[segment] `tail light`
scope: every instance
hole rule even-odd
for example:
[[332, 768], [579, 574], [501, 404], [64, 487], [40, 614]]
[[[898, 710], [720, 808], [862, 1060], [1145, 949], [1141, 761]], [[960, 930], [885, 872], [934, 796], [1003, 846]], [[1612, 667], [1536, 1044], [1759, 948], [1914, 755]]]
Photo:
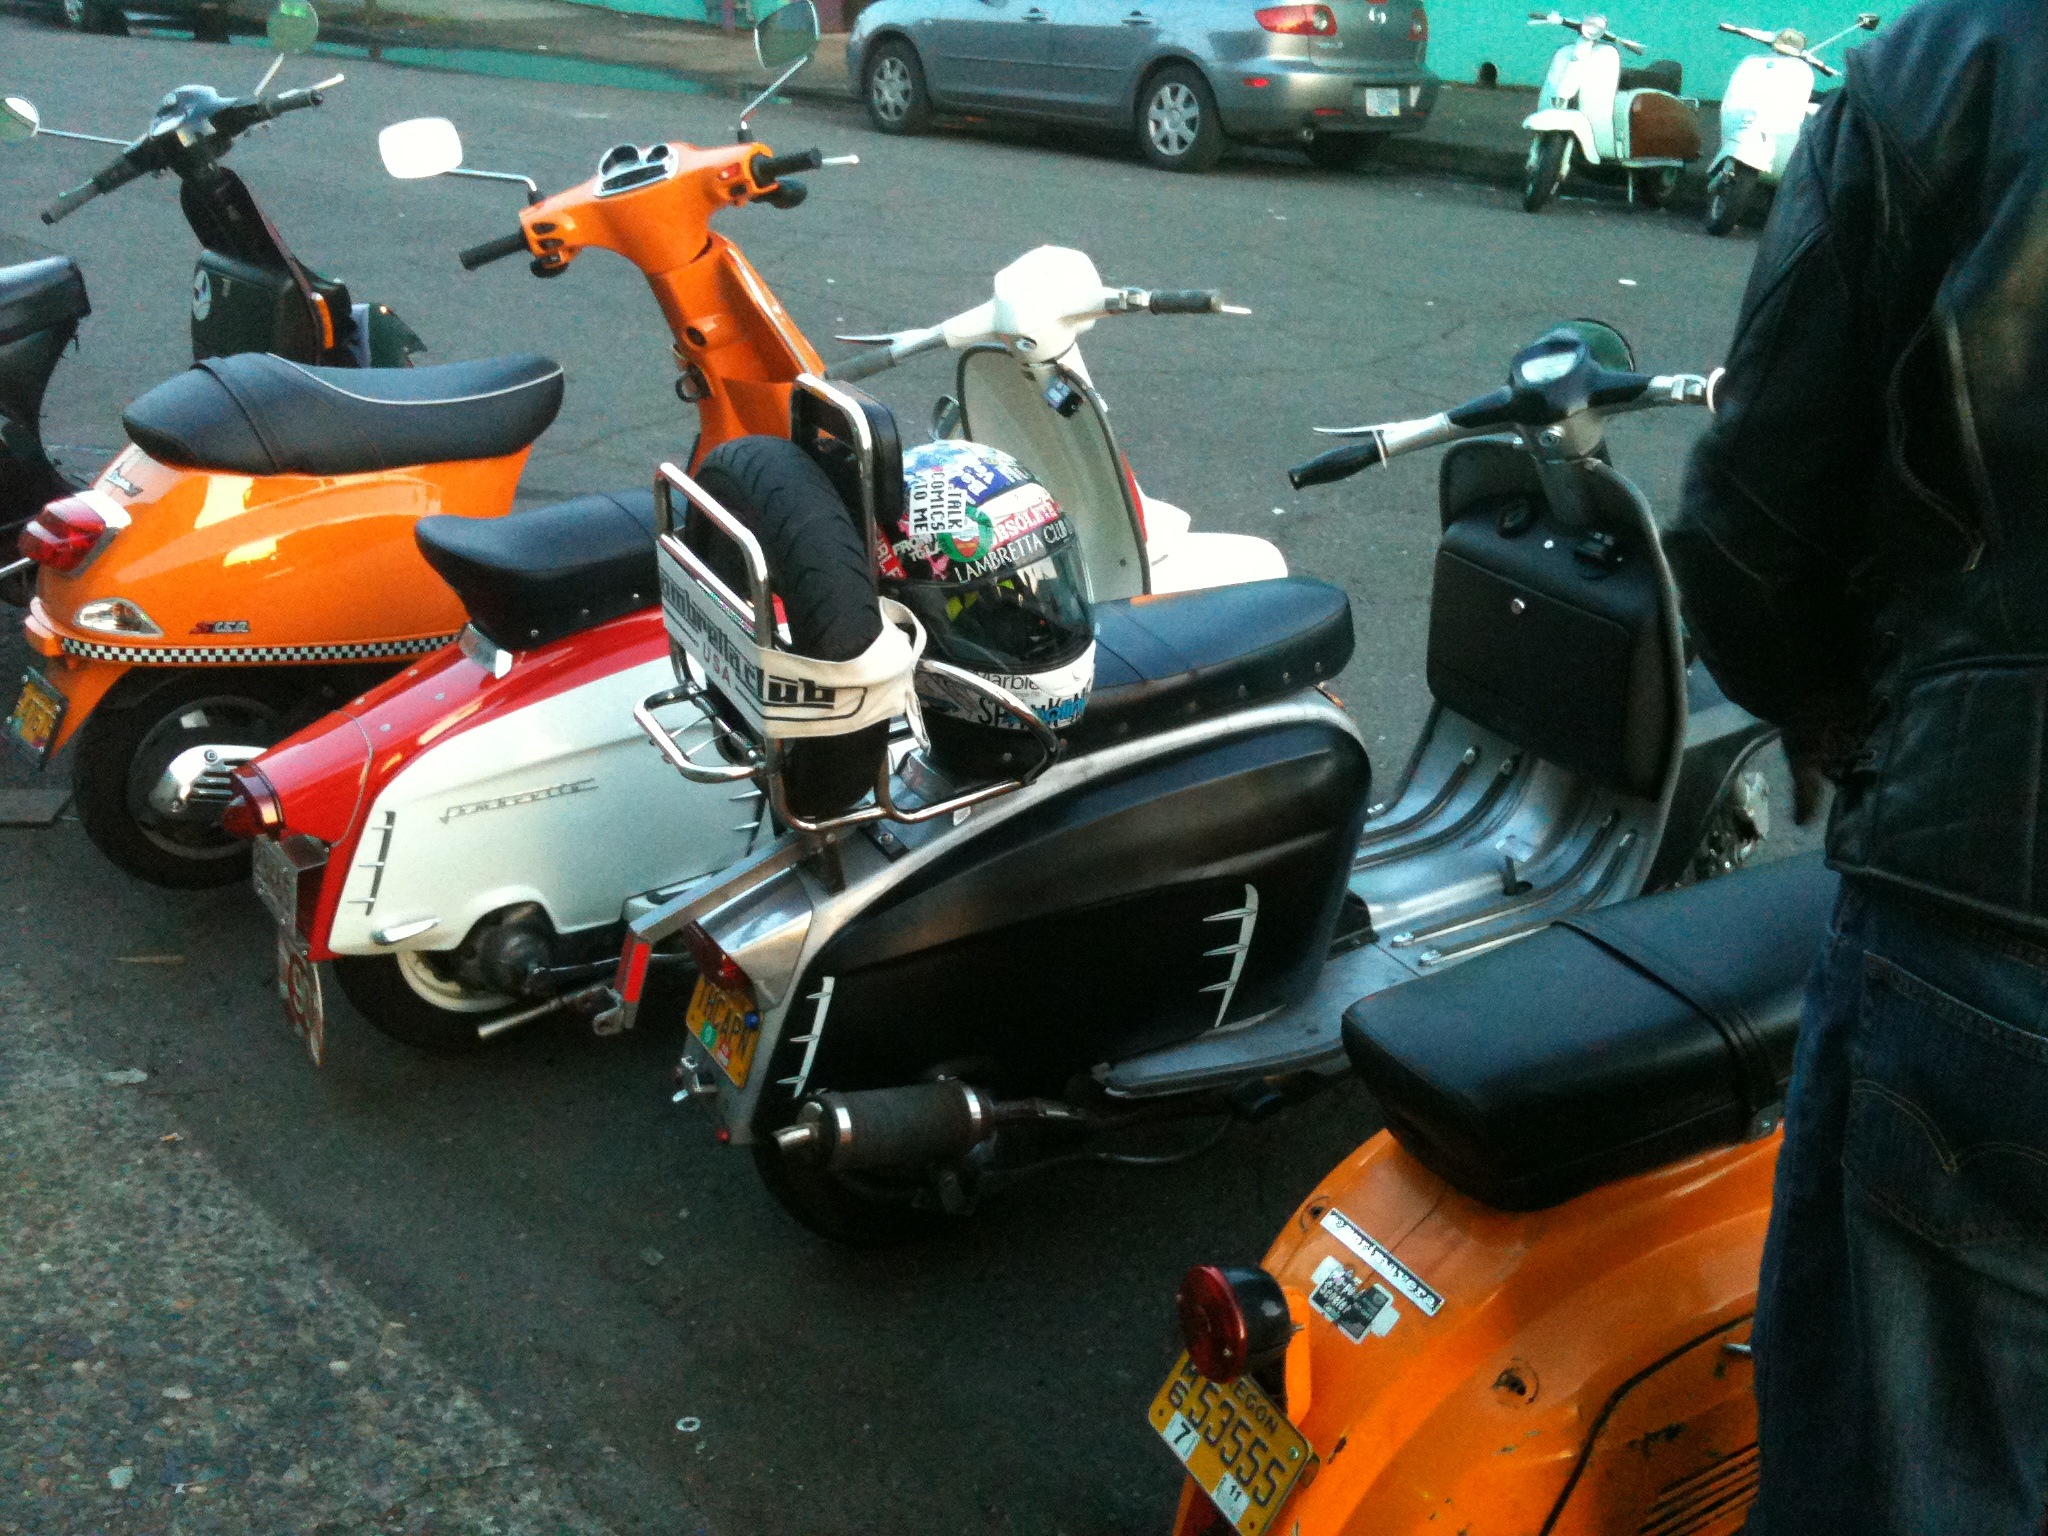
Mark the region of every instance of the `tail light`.
[[1266, 1365], [1282, 1356], [1294, 1330], [1285, 1294], [1275, 1278], [1258, 1268], [1197, 1265], [1189, 1269], [1183, 1277], [1176, 1300], [1183, 1341], [1192, 1363], [1205, 1378], [1226, 1385], [1255, 1367]]
[[222, 811], [219, 826], [230, 835], [245, 840], [283, 832], [284, 820], [281, 801], [274, 788], [260, 770], [251, 765], [244, 765], [230, 773], [234, 794]]
[[751, 990], [751, 983], [745, 971], [726, 953], [700, 924], [693, 923], [685, 929], [682, 938], [694, 959], [700, 976], [721, 988], [734, 991]]
[[1409, 41], [1425, 44], [1429, 41], [1429, 22], [1427, 12], [1423, 7], [1419, 6], [1412, 9], [1408, 32]]
[[[1137, 517], [1141, 542], [1149, 542], [1149, 532], [1145, 508], [1145, 500], [1129, 460], [1119, 450], [1119, 461], [1127, 492]], [[1262, 79], [1259, 84], [1265, 83]]]
[[1255, 11], [1255, 17], [1260, 27], [1267, 31], [1281, 34], [1331, 37], [1337, 34], [1337, 19], [1329, 6], [1322, 4], [1294, 4], [1261, 8]]
[[107, 516], [81, 496], [73, 495], [49, 503], [18, 533], [17, 552], [46, 568], [62, 572], [75, 571], [95, 552], [111, 527]]

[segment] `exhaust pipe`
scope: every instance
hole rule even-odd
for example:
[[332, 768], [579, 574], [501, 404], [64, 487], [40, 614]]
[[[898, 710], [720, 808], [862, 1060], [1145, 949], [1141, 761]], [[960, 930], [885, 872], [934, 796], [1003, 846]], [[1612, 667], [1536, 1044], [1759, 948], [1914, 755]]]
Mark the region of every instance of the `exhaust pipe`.
[[950, 1079], [898, 1087], [818, 1094], [803, 1101], [793, 1123], [773, 1133], [775, 1142], [783, 1157], [837, 1173], [897, 1174], [958, 1161], [1007, 1126], [1030, 1122], [1084, 1124], [1088, 1117], [1070, 1105], [1043, 1099], [996, 1101], [965, 1082]]

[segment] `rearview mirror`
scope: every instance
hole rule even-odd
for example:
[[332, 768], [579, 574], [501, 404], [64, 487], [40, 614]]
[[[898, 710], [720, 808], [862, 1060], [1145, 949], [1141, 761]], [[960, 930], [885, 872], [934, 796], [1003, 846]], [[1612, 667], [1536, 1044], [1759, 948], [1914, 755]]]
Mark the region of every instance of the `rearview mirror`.
[[23, 142], [35, 136], [41, 126], [39, 112], [33, 102], [23, 97], [10, 96], [0, 99], [0, 142]]
[[1877, 13], [1864, 12], [1858, 14], [1857, 27], [1867, 31], [1875, 31], [1881, 23], [1881, 16]]
[[766, 69], [778, 70], [807, 61], [815, 54], [821, 34], [819, 17], [812, 0], [791, 0], [758, 23], [753, 30], [758, 62]]
[[297, 55], [310, 51], [319, 34], [320, 22], [314, 7], [306, 0], [281, 0], [266, 22], [266, 33], [271, 46], [282, 54]]
[[380, 157], [387, 172], [396, 179], [426, 179], [446, 174], [460, 167], [463, 160], [463, 149], [459, 133], [454, 124], [446, 118], [419, 118], [392, 124], [380, 131], [378, 142]]

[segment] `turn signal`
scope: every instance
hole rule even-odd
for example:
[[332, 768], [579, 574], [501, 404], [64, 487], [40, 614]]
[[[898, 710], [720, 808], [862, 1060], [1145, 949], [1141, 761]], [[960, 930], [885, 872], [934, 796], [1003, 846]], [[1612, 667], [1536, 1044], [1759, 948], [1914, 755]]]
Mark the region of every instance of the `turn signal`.
[[237, 838], [250, 841], [262, 835], [282, 833], [284, 820], [280, 798], [266, 777], [254, 766], [244, 765], [231, 772], [232, 797], [223, 808], [220, 818], [220, 829]]
[[75, 571], [96, 549], [108, 530], [107, 520], [82, 498], [72, 495], [47, 504], [18, 534], [17, 553], [47, 568], [62, 572]]
[[682, 937], [694, 959], [700, 976], [719, 987], [732, 991], [751, 990], [750, 980], [744, 971], [699, 924], [693, 923], [685, 929]]
[[1296, 4], [1262, 8], [1255, 11], [1255, 17], [1261, 28], [1273, 33], [1330, 37], [1337, 33], [1337, 19], [1329, 6], [1322, 4]]
[[1192, 1363], [1206, 1379], [1227, 1385], [1255, 1366], [1261, 1366], [1280, 1356], [1292, 1336], [1293, 1324], [1284, 1292], [1274, 1278], [1259, 1268], [1197, 1265], [1186, 1271], [1175, 1299], [1184, 1343]]

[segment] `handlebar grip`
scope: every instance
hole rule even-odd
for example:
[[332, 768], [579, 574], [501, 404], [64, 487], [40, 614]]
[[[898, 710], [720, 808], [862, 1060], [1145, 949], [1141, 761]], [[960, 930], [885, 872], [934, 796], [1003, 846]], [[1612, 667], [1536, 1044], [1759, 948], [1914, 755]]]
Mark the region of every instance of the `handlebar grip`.
[[887, 370], [896, 362], [892, 347], [878, 346], [868, 351], [834, 363], [827, 368], [825, 376], [828, 380], [853, 381], [866, 378]]
[[1288, 471], [1290, 484], [1298, 490], [1342, 480], [1383, 461], [1380, 439], [1375, 435], [1360, 442], [1333, 449]]
[[89, 181], [62, 194], [41, 212], [41, 221], [47, 225], [53, 225], [99, 195], [100, 189], [95, 181]]
[[1151, 292], [1148, 307], [1152, 314], [1204, 314], [1221, 312], [1223, 302], [1221, 292], [1214, 290], [1170, 290]]
[[756, 184], [765, 187], [789, 174], [820, 169], [824, 160], [821, 149], [813, 148], [808, 150], [782, 155], [756, 154], [749, 163], [749, 172]]
[[472, 271], [486, 264], [511, 256], [523, 253], [529, 249], [525, 232], [521, 230], [477, 245], [461, 251], [458, 258], [463, 268]]
[[322, 105], [324, 100], [322, 93], [310, 86], [282, 92], [266, 101], [269, 117], [274, 118], [288, 112], [305, 108]]

